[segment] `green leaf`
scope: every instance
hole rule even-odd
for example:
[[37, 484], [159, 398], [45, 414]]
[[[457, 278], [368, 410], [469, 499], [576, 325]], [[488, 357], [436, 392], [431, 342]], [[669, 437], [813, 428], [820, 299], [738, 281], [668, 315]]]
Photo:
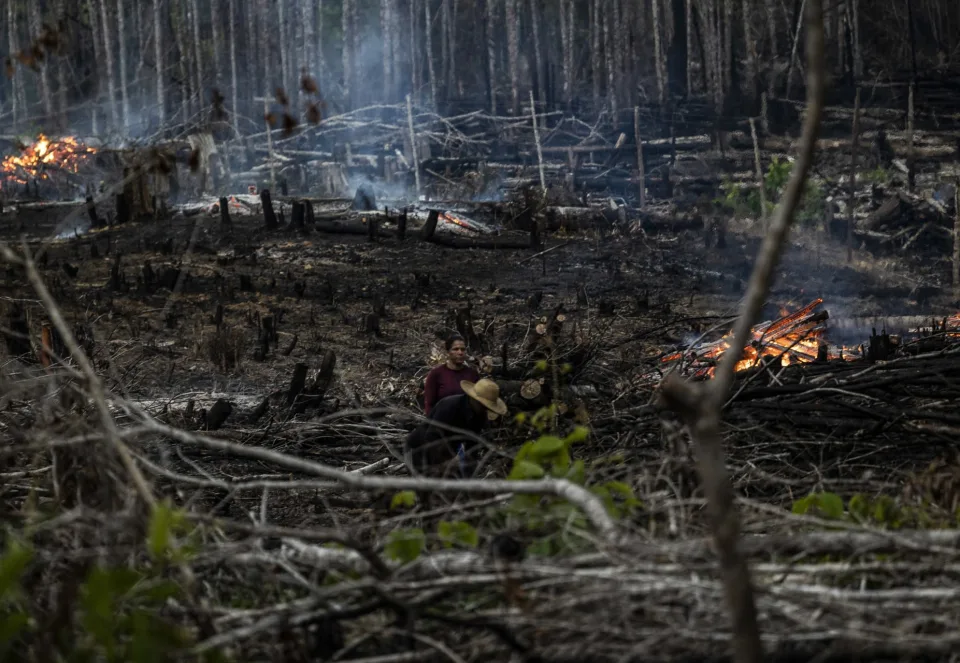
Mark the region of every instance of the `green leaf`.
[[642, 502], [635, 497], [635, 493], [630, 486], [622, 482], [616, 481], [610, 481], [605, 484], [611, 495], [618, 495], [623, 498], [623, 505], [629, 509], [642, 506]]
[[147, 545], [149, 553], [154, 560], [164, 559], [170, 547], [173, 536], [174, 519], [173, 510], [169, 503], [165, 502], [157, 505], [153, 512], [149, 523]]
[[6, 551], [0, 561], [0, 599], [7, 598], [9, 594], [18, 589], [20, 580], [23, 574], [33, 557], [32, 549], [10, 535]]
[[534, 367], [536, 371], [542, 372], [546, 372], [548, 369], [548, 362], [545, 360], [540, 360], [536, 362]]
[[570, 373], [573, 369], [573, 365], [569, 363], [565, 363], [561, 365], [560, 370], [561, 374], [566, 374]]
[[528, 452], [531, 458], [535, 460], [545, 459], [563, 450], [565, 446], [565, 441], [556, 436], [544, 435], [534, 442]]
[[806, 515], [814, 503], [814, 495], [807, 495], [809, 496], [794, 501], [791, 512], [798, 515]]
[[865, 496], [861, 494], [855, 494], [849, 499], [847, 508], [849, 513], [859, 520], [864, 521], [869, 519], [870, 507], [870, 500]]
[[844, 507], [842, 498], [835, 494], [828, 492], [819, 494], [817, 502], [817, 508], [824, 517], [830, 519], [842, 519], [844, 512]]
[[515, 462], [513, 468], [508, 476], [508, 480], [516, 480], [539, 479], [545, 476], [545, 470], [539, 465], [529, 461], [521, 460]]
[[576, 444], [587, 440], [589, 435], [589, 429], [584, 426], [578, 426], [569, 434], [568, 434], [564, 441], [568, 445]]
[[416, 503], [416, 495], [414, 491], [402, 491], [395, 494], [392, 499], [390, 505], [391, 510], [401, 507], [412, 508]]
[[578, 485], [582, 485], [586, 482], [585, 471], [585, 465], [583, 460], [576, 460], [569, 469], [568, 469], [564, 478]]
[[408, 563], [417, 559], [425, 548], [425, 536], [423, 530], [418, 528], [393, 530], [388, 536], [384, 552], [389, 558], [402, 563]]
[[438, 534], [445, 547], [451, 547], [456, 544], [465, 547], [472, 548], [476, 548], [479, 542], [479, 537], [476, 529], [471, 525], [463, 521], [441, 521], [438, 526]]

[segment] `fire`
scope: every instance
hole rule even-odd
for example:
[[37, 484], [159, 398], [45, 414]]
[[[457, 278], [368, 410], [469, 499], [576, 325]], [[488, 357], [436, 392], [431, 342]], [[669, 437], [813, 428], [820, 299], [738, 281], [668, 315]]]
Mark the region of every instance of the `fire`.
[[22, 148], [20, 154], [5, 157], [0, 165], [0, 170], [5, 178], [23, 184], [32, 179], [48, 179], [50, 171], [61, 170], [76, 173], [85, 160], [91, 155], [96, 153], [95, 149], [82, 144], [75, 138], [69, 136], [54, 140], [40, 133], [36, 142]]
[[[836, 359], [856, 359], [859, 355], [859, 351], [843, 347], [830, 347], [824, 340], [828, 315], [826, 311], [814, 312], [824, 301], [819, 298], [794, 312], [782, 311], [783, 315], [779, 319], [759, 324], [751, 329], [751, 338], [735, 368], [737, 372], [754, 367], [766, 358], [779, 359], [781, 366]], [[730, 347], [734, 335], [731, 330], [717, 342], [701, 346], [688, 355], [696, 377], [712, 377], [718, 360]], [[683, 359], [685, 353], [675, 352], [661, 359], [666, 364]]]

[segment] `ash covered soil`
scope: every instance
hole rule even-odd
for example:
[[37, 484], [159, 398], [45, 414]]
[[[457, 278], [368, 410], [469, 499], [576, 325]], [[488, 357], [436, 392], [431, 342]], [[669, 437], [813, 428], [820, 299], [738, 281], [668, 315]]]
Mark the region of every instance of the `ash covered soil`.
[[[264, 230], [261, 216], [233, 216], [233, 228], [221, 229], [219, 216], [208, 214], [115, 226], [62, 240], [44, 240], [40, 264], [46, 281], [70, 323], [86, 327], [92, 334], [93, 359], [110, 389], [140, 403], [163, 421], [195, 431], [203, 428], [203, 411], [220, 398], [232, 403], [232, 413], [213, 435], [244, 443], [261, 445], [353, 470], [384, 459], [378, 471], [403, 475], [398, 453], [405, 430], [413, 425], [399, 414], [420, 412], [419, 390], [425, 373], [436, 360], [443, 337], [456, 329], [456, 313], [468, 307], [478, 337], [474, 355], [492, 357], [494, 377], [506, 385], [537, 377], [537, 325], [550, 319], [560, 305], [565, 319], [557, 337], [556, 361], [571, 364], [564, 381], [574, 388], [563, 391], [566, 421], [591, 422], [593, 436], [580, 453], [592, 459], [613, 458], [603, 471], [648, 495], [667, 490], [692, 495], [697, 488], [685, 439], [652, 406], [660, 357], [712, 328], [726, 332], [759, 249], [759, 231], [731, 222], [726, 248], [711, 246], [700, 231], [600, 235], [590, 232], [548, 238], [543, 256], [532, 250], [453, 249], [419, 241], [414, 231], [402, 242], [386, 235], [374, 243], [361, 236]], [[915, 394], [867, 397], [882, 402], [841, 405], [839, 414], [827, 396], [798, 397], [775, 388], [829, 373], [838, 366], [791, 366], [777, 373], [746, 372], [747, 396], [762, 386], [773, 390], [732, 404], [726, 411], [735, 481], [740, 491], [789, 506], [790, 499], [820, 487], [848, 493], [880, 479], [889, 488], [942, 452], [943, 432], [917, 439], [917, 426], [879, 415], [873, 405], [888, 408]], [[849, 265], [844, 246], [813, 229], [795, 231], [765, 312], [764, 320], [821, 296], [831, 316], [949, 314], [957, 310], [947, 293], [928, 286], [947, 278], [945, 262], [879, 258], [858, 250]], [[271, 523], [392, 526], [380, 497], [348, 492], [291, 491], [271, 498], [265, 507]], [[262, 462], [169, 450], [159, 454], [168, 473], [201, 470], [209, 477], [283, 476]], [[9, 212], [0, 227], [6, 240], [40, 250], [41, 241], [80, 211], [67, 207]], [[285, 402], [297, 363], [308, 366], [308, 386], [328, 350], [337, 358], [334, 379], [321, 403], [297, 413]], [[485, 473], [503, 477], [511, 456], [529, 435], [509, 419], [490, 432], [491, 450]], [[44, 316], [23, 276], [9, 269], [1, 287], [9, 308], [15, 300], [27, 301], [34, 345]], [[206, 505], [242, 512], [264, 509], [260, 491], [239, 491], [229, 496], [209, 489], [193, 497]], [[254, 357], [263, 318], [278, 320], [276, 340], [265, 357]], [[396, 408], [387, 415], [337, 417], [337, 413], [358, 408]], [[537, 410], [516, 393], [506, 393], [512, 412]], [[40, 369], [15, 362], [5, 363], [8, 378]], [[838, 371], [865, 370], [867, 362], [845, 362]], [[369, 314], [379, 310], [377, 331], [368, 324]], [[504, 379], [501, 359], [505, 347], [509, 375]], [[219, 332], [214, 320], [218, 305], [223, 306]]]

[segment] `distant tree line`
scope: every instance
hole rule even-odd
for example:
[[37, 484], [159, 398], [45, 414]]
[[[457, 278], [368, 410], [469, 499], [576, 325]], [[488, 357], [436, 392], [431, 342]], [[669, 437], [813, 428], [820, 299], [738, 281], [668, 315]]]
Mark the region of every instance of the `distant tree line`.
[[[145, 136], [161, 128], [186, 127], [205, 121], [216, 96], [235, 132], [262, 131], [264, 102], [283, 87], [294, 116], [306, 112], [300, 78], [305, 71], [318, 82], [326, 113], [399, 102], [409, 93], [416, 104], [442, 113], [482, 108], [497, 114], [518, 114], [532, 91], [539, 105], [582, 112], [616, 111], [647, 103], [667, 104], [694, 97], [708, 101], [715, 113], [755, 113], [761, 96], [802, 98], [804, 39], [799, 26], [804, 0], [4, 0], [5, 10], [0, 13], [0, 44], [8, 56], [0, 93], [0, 125], [15, 131], [84, 129]], [[833, 89], [851, 88], [859, 82], [945, 73], [960, 63], [960, 3], [955, 0], [833, 0], [825, 5], [828, 65]]]

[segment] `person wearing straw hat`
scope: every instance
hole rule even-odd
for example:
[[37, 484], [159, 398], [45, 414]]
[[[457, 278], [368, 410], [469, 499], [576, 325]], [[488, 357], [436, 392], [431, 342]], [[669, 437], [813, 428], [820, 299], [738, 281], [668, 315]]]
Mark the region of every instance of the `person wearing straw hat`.
[[404, 457], [411, 472], [415, 474], [427, 474], [442, 467], [442, 474], [447, 474], [447, 468], [456, 458], [460, 476], [465, 478], [472, 477], [477, 463], [471, 452], [477, 445], [479, 435], [488, 424], [507, 413], [508, 408], [500, 396], [499, 386], [491, 379], [481, 379], [475, 383], [468, 380], [461, 381], [462, 394], [449, 396], [438, 401], [431, 411], [427, 420], [408, 435], [404, 445]]

